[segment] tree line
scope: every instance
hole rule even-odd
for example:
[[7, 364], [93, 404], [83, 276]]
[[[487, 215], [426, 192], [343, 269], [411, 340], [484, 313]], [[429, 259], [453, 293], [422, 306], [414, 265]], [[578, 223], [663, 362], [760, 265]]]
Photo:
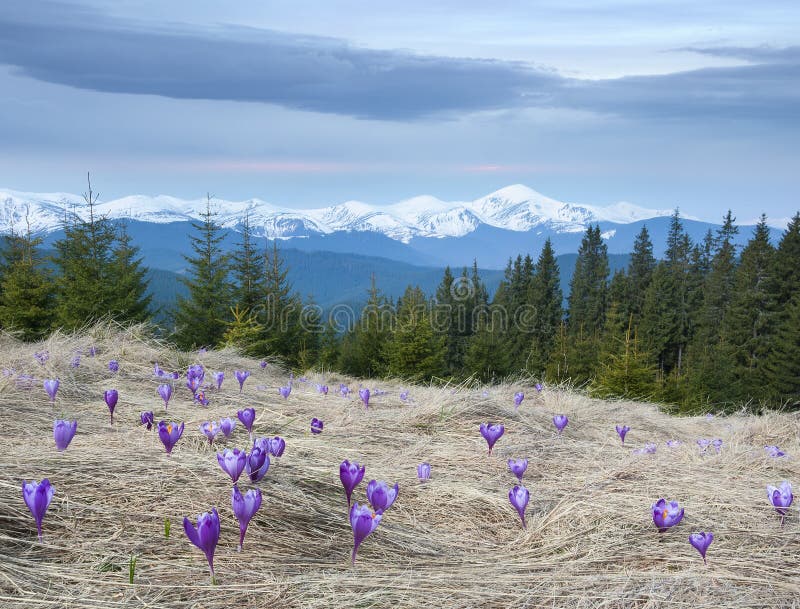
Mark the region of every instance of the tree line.
[[[628, 267], [610, 277], [607, 250], [598, 226], [590, 226], [584, 234], [565, 303], [555, 253], [548, 238], [536, 260], [527, 255], [509, 261], [502, 282], [491, 297], [474, 262], [456, 274], [448, 266], [434, 295], [410, 285], [396, 302], [382, 294], [374, 276], [364, 308], [344, 326], [332, 315], [327, 320], [311, 298], [294, 292], [276, 242], [259, 244], [246, 217], [235, 250], [226, 253], [209, 199], [199, 222], [193, 223], [192, 254], [186, 257], [186, 296], [178, 299], [168, 334], [181, 348], [231, 345], [256, 358], [275, 354], [297, 369], [317, 367], [360, 376], [396, 376], [418, 381], [476, 378], [489, 382], [524, 373], [548, 382], [572, 381], [600, 397], [623, 397], [661, 401], [686, 412], [748, 404], [753, 408], [800, 404], [800, 213], [793, 218], [777, 245], [772, 245], [764, 216], [741, 252], [733, 244], [738, 229], [729, 211], [719, 229], [693, 244], [676, 210], [671, 219], [664, 260], [656, 260], [646, 226], [637, 236]], [[39, 339], [57, 327], [72, 331], [105, 316], [124, 322], [147, 321], [151, 315], [145, 267], [124, 226], [94, 214], [96, 197], [90, 188], [86, 196], [88, 217], [65, 213], [64, 232], [49, 260], [41, 254], [41, 238], [14, 228], [0, 249], [0, 325], [27, 340]]]

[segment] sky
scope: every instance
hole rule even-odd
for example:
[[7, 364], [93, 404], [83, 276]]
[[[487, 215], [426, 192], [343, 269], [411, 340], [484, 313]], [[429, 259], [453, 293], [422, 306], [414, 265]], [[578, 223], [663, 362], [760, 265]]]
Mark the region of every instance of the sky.
[[565, 0], [480, 2], [473, 0], [336, 1], [86, 0], [67, 1], [3, 0], [0, 22], [0, 188], [37, 192], [84, 192], [87, 170], [104, 199], [140, 194], [197, 198], [209, 193], [226, 200], [258, 199], [299, 208], [326, 206], [353, 199], [384, 205], [424, 193], [451, 201], [472, 200], [507, 185], [521, 183], [562, 201], [598, 205], [627, 201], [644, 207], [680, 210], [703, 219], [718, 220], [729, 207], [744, 223], [765, 212], [772, 219], [785, 218], [800, 210], [800, 7], [796, 1], [686, 0]]

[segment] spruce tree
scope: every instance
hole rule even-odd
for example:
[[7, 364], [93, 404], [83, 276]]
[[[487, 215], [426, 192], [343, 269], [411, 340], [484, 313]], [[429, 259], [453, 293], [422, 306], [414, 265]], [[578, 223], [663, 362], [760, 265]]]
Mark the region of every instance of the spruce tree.
[[385, 345], [391, 337], [395, 321], [391, 305], [377, 287], [374, 274], [371, 278], [371, 284], [368, 294], [368, 300], [354, 328], [344, 337], [341, 348], [340, 367], [343, 372], [356, 376], [367, 377], [375, 377], [385, 373], [387, 366]]
[[729, 350], [733, 365], [732, 375], [735, 383], [731, 390], [731, 397], [740, 400], [747, 400], [752, 397], [763, 397], [765, 389], [765, 363], [770, 350], [771, 337], [774, 331], [774, 295], [769, 291], [772, 281], [775, 250], [769, 239], [769, 228], [766, 223], [766, 219], [763, 215], [750, 240], [742, 252], [740, 263], [735, 274], [732, 298], [720, 328], [722, 348]]
[[545, 242], [535, 266], [534, 274], [531, 284], [529, 300], [533, 305], [535, 313], [535, 323], [527, 369], [538, 375], [543, 375], [555, 345], [557, 334], [563, 320], [563, 296], [560, 284], [560, 271], [549, 237]]
[[149, 319], [152, 296], [148, 292], [147, 268], [142, 265], [142, 260], [139, 256], [140, 247], [134, 245], [124, 222], [119, 224], [116, 241], [111, 254], [109, 273], [114, 286], [114, 293], [109, 311], [113, 318], [121, 321], [136, 322], [143, 322]]
[[444, 339], [433, 331], [430, 319], [431, 313], [430, 308], [422, 291], [419, 287], [408, 286], [398, 305], [396, 326], [391, 339], [384, 344], [389, 374], [415, 381], [426, 381], [442, 375], [446, 369], [446, 347]]
[[772, 398], [781, 404], [785, 404], [794, 409], [800, 408], [800, 293], [796, 293], [785, 308], [781, 317], [772, 342], [771, 351], [765, 365], [765, 373]]
[[226, 323], [231, 317], [230, 310], [232, 287], [229, 281], [229, 259], [222, 249], [223, 235], [215, 220], [215, 214], [211, 209], [211, 198], [209, 194], [205, 211], [201, 216], [201, 221], [192, 224], [196, 234], [191, 237], [193, 256], [184, 256], [189, 266], [187, 277], [180, 279], [188, 289], [188, 297], [178, 299], [175, 336], [179, 345], [186, 348], [201, 346], [214, 346], [220, 343], [226, 330]]
[[67, 215], [64, 227], [64, 237], [55, 243], [56, 254], [53, 259], [57, 272], [57, 296], [56, 309], [57, 323], [68, 330], [73, 330], [111, 314], [116, 298], [116, 281], [112, 269], [112, 260], [115, 237], [114, 227], [107, 217], [98, 217], [95, 207], [98, 196], [93, 192], [90, 179], [88, 191], [84, 196], [89, 220], [83, 220], [77, 214]]
[[44, 337], [51, 329], [55, 318], [54, 307], [55, 296], [51, 272], [44, 265], [39, 249], [43, 239], [39, 237], [32, 237], [29, 223], [24, 234], [17, 234], [12, 227], [11, 235], [6, 235], [0, 255], [0, 327], [18, 332], [22, 340], [34, 340]]
[[232, 254], [232, 270], [235, 281], [234, 294], [234, 301], [241, 309], [257, 315], [264, 305], [265, 291], [265, 275], [264, 258], [258, 251], [253, 241], [252, 231], [249, 214], [247, 214], [241, 228], [240, 239], [235, 250]]
[[638, 325], [638, 321], [642, 313], [646, 291], [649, 286], [656, 263], [653, 253], [653, 247], [647, 227], [643, 225], [635, 240], [627, 272], [628, 284], [627, 304], [625, 308], [625, 313], [633, 315], [634, 325]]
[[605, 321], [607, 286], [609, 271], [607, 248], [601, 237], [599, 225], [589, 227], [581, 242], [572, 279], [570, 283], [570, 293], [568, 299], [568, 327], [571, 335], [595, 335], [601, 331]]

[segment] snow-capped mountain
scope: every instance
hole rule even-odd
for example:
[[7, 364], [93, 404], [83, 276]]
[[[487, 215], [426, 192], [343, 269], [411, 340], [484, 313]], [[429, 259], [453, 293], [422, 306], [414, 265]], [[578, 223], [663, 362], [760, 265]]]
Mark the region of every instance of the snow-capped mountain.
[[[291, 209], [256, 199], [237, 202], [214, 199], [211, 206], [217, 213], [217, 220], [223, 227], [238, 229], [247, 217], [256, 234], [274, 238], [287, 239], [344, 232], [365, 232], [378, 233], [406, 244], [416, 238], [462, 237], [484, 226], [516, 232], [526, 232], [537, 228], [556, 233], [580, 233], [592, 222], [631, 223], [646, 219], [669, 215], [672, 211], [647, 209], [627, 203], [604, 207], [566, 203], [545, 196], [523, 185], [512, 185], [469, 202], [445, 202], [426, 194], [383, 207], [355, 201], [312, 209]], [[89, 211], [82, 196], [62, 193], [39, 194], [0, 190], [0, 232], [24, 229], [27, 221], [34, 232], [52, 232], [62, 227], [66, 217], [73, 213], [85, 218]], [[206, 199], [185, 200], [163, 195], [153, 196], [135, 195], [98, 203], [94, 213], [114, 219], [124, 218], [159, 224], [198, 220], [205, 209]]]

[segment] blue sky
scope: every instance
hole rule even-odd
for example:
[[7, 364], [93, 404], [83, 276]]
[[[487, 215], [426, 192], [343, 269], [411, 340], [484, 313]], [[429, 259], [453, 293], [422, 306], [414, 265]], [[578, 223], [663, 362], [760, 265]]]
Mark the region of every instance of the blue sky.
[[83, 191], [82, 176], [90, 169], [104, 199], [135, 193], [197, 197], [208, 191], [224, 199], [255, 197], [298, 207], [326, 205], [352, 199], [384, 204], [427, 192], [446, 200], [472, 199], [508, 184], [523, 183], [558, 199], [596, 205], [628, 201], [647, 207], [680, 208], [696, 216], [717, 220], [729, 206], [742, 221], [764, 212], [777, 219], [800, 210], [797, 194], [800, 183], [800, 4], [795, 2], [575, 0], [533, 2], [417, 1], [273, 2], [242, 0], [236, 2], [140, 0], [53, 2], [4, 0], [0, 22], [0, 187], [33, 191]]

